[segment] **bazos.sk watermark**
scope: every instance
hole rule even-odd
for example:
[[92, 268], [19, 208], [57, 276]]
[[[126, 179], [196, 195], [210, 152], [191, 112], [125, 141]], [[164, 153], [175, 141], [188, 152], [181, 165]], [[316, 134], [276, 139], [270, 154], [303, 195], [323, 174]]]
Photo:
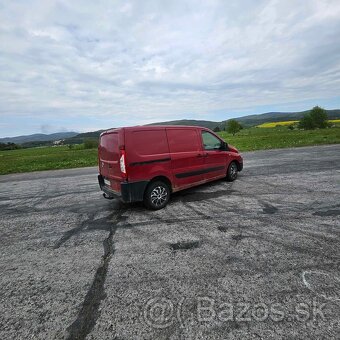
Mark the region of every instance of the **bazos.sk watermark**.
[[[275, 322], [289, 321], [304, 322], [310, 321], [325, 320], [324, 310], [325, 304], [321, 303], [314, 299], [307, 302], [300, 302], [288, 307], [281, 303], [268, 303], [260, 302], [256, 303], [240, 302], [221, 302], [209, 297], [198, 297], [194, 303], [195, 307], [194, 312], [190, 312], [190, 319], [194, 319], [196, 322], [201, 323], [217, 321], [222, 322], [248, 322], [252, 321], [259, 322], [264, 322], [268, 320]], [[169, 299], [162, 297], [156, 297], [147, 301], [143, 309], [143, 318], [146, 324], [154, 328], [165, 328], [170, 327], [175, 321], [182, 327], [188, 317], [188, 313], [186, 299], [182, 298], [178, 303], [174, 303]], [[192, 306], [192, 300], [190, 305]]]

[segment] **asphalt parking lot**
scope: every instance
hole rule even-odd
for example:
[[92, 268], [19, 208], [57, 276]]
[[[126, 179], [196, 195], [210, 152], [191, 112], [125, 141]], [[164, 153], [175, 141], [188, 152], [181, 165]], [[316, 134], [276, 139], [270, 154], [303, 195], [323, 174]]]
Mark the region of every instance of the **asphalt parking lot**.
[[340, 333], [340, 145], [328, 146], [264, 151], [245, 153], [244, 170], [235, 183], [220, 181], [174, 194], [171, 203], [164, 209], [156, 212], [145, 210], [141, 204], [126, 205], [103, 198], [98, 187], [95, 168], [65, 170], [0, 176], [0, 269], [0, 339], [266, 339], [337, 339]]

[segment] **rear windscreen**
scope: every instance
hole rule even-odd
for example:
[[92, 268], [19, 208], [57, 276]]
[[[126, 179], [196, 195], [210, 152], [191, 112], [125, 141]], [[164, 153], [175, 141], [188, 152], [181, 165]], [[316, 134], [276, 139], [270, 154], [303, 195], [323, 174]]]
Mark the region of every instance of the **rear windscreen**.
[[106, 134], [101, 137], [100, 145], [101, 149], [100, 156], [101, 154], [101, 159], [106, 160], [118, 160], [119, 156], [118, 135], [118, 133], [109, 133], [111, 134]]

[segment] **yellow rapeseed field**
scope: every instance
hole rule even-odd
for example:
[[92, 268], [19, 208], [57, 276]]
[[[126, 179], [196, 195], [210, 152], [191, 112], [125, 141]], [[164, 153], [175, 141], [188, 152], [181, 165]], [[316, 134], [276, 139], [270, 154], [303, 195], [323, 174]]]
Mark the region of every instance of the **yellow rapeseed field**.
[[272, 122], [264, 123], [260, 125], [258, 125], [258, 127], [265, 128], [272, 128], [278, 126], [276, 125], [286, 126], [291, 125], [298, 122], [299, 121], [293, 120], [291, 121], [286, 121], [276, 122]]
[[[272, 122], [264, 123], [260, 125], [256, 126], [258, 127], [263, 128], [272, 128], [278, 126], [286, 126], [294, 124], [299, 122], [296, 120], [292, 120], [290, 121]], [[334, 123], [340, 123], [340, 119], [335, 119], [333, 120], [329, 120], [329, 122]]]

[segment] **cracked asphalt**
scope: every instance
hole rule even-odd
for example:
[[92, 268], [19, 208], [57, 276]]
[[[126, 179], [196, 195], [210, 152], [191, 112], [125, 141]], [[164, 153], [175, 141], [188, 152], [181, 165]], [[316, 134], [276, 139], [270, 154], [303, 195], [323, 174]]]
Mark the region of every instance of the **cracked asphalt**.
[[244, 170], [234, 183], [219, 181], [174, 194], [170, 204], [161, 211], [147, 211], [141, 204], [125, 205], [117, 201], [105, 200], [99, 191], [96, 168], [73, 169], [1, 176], [0, 181], [0, 339], [288, 339], [340, 339], [340, 145], [331, 145], [244, 153]]

